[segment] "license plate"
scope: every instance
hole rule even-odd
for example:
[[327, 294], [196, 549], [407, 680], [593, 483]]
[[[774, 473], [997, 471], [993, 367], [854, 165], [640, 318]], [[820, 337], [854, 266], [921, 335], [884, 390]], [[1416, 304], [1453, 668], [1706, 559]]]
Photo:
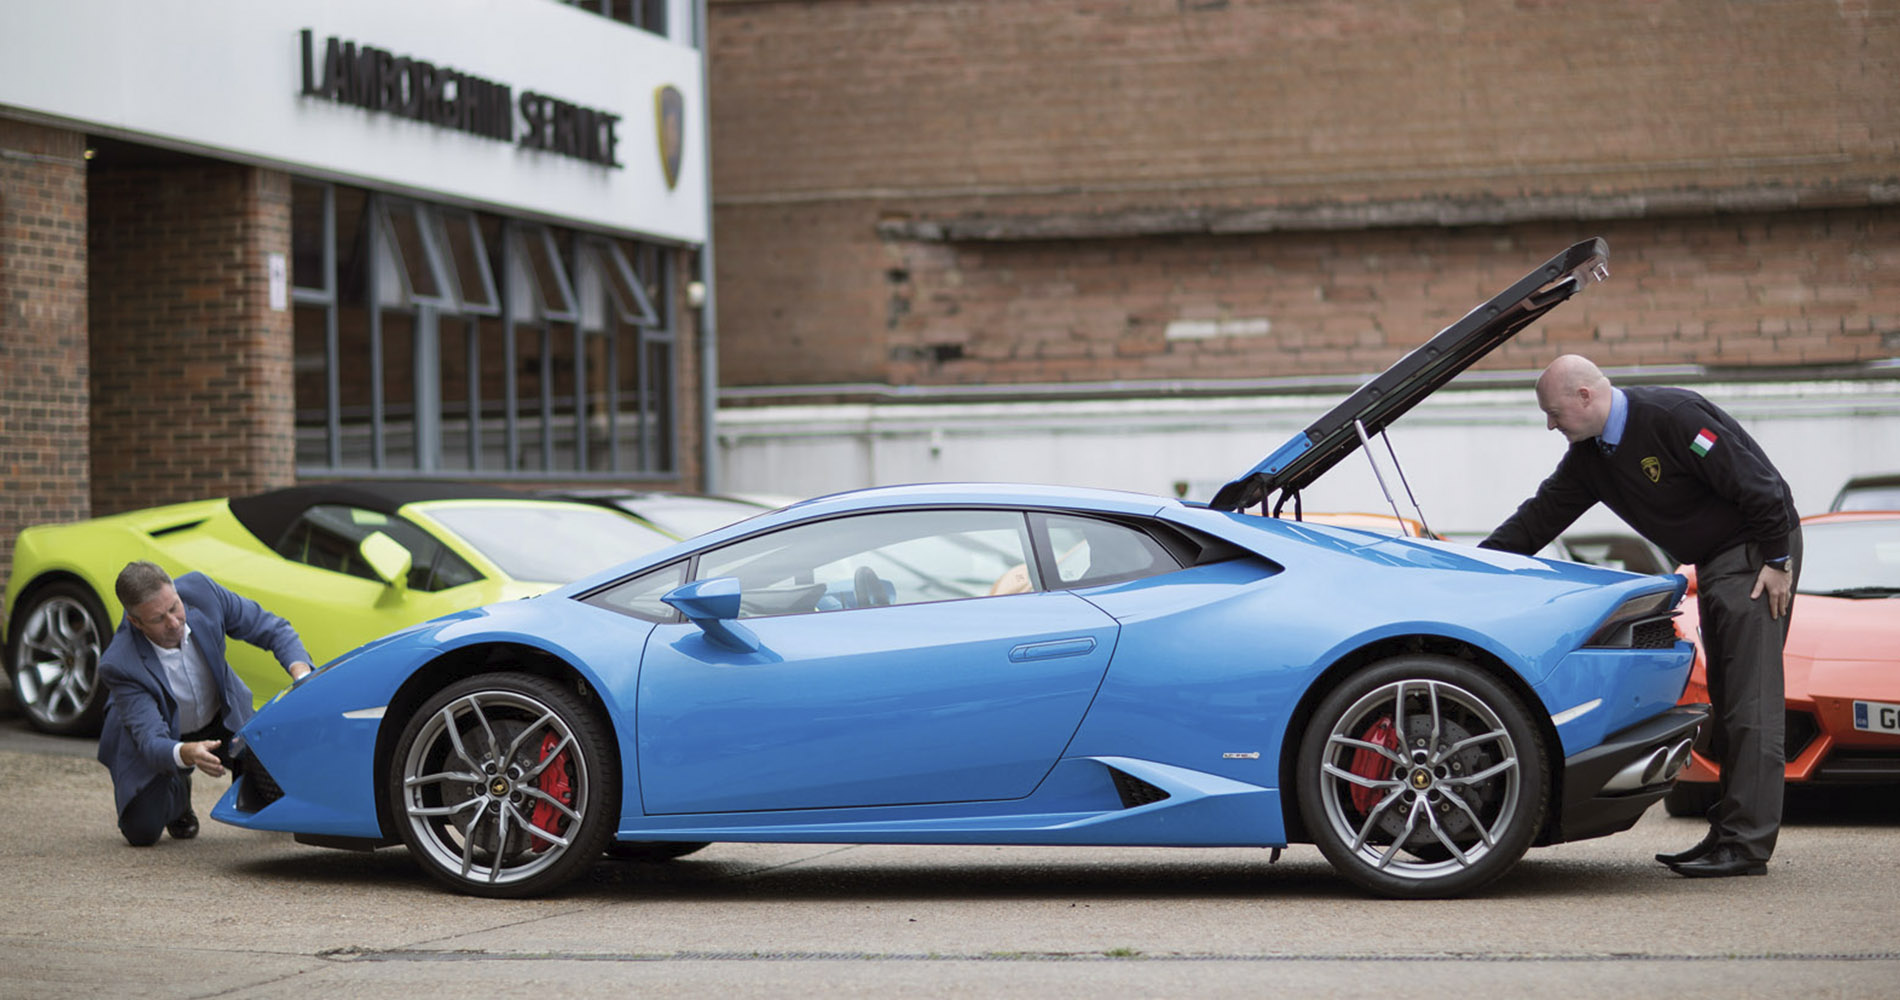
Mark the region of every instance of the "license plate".
[[1853, 704], [1855, 729], [1865, 731], [1900, 734], [1900, 704], [1856, 700]]

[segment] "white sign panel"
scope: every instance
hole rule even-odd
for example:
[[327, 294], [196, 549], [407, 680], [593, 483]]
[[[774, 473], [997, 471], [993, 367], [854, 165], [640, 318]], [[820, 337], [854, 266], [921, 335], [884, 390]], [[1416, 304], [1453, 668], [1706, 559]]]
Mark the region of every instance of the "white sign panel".
[[512, 0], [65, 0], [8, 4], [0, 37], [0, 112], [299, 173], [618, 231], [702, 244], [706, 225], [704, 102], [698, 51], [643, 30], [559, 3]]

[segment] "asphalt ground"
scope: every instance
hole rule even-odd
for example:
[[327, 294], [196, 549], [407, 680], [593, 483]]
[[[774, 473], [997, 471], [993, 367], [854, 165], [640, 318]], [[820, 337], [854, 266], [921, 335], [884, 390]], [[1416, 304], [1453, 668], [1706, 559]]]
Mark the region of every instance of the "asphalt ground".
[[[208, 820], [197, 840], [130, 849], [115, 831], [110, 785], [88, 742], [31, 734], [0, 691], [0, 867], [10, 878], [0, 905], [0, 996], [233, 997], [476, 995], [486, 997], [721, 996], [1309, 997], [1890, 997], [1900, 993], [1900, 798], [1890, 789], [1852, 795], [1795, 795], [1769, 877], [1689, 881], [1666, 872], [1650, 856], [1695, 842], [1701, 824], [1650, 811], [1632, 832], [1534, 851], [1498, 884], [1476, 899], [1403, 903], [1370, 899], [1336, 877], [1314, 848], [1293, 847], [1275, 864], [1263, 850], [1093, 849], [724, 844], [667, 864], [603, 861], [557, 897], [520, 901], [478, 900], [441, 891], [398, 848], [363, 854], [302, 847], [286, 835], [249, 833]], [[205, 817], [225, 783], [197, 778], [196, 809]]]

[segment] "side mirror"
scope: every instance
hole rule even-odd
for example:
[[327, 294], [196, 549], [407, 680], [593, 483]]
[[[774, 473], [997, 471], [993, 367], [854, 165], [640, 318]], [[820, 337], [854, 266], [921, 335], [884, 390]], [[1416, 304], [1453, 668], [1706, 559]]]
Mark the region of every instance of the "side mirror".
[[700, 628], [710, 642], [720, 647], [740, 652], [758, 652], [760, 645], [755, 633], [735, 621], [740, 614], [742, 594], [740, 581], [735, 578], [724, 577], [693, 582], [675, 589], [661, 598], [663, 602], [679, 611]]
[[399, 591], [406, 590], [413, 559], [410, 551], [383, 532], [378, 531], [367, 536], [358, 545], [359, 555], [375, 576], [386, 585]]

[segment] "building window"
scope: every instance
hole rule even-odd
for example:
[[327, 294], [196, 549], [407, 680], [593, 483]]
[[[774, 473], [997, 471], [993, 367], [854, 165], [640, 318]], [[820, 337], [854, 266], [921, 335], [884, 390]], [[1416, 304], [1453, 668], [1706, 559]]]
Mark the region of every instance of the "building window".
[[663, 36], [667, 35], [667, 0], [560, 0], [571, 5]]
[[671, 292], [675, 251], [655, 245], [383, 195], [301, 179], [292, 185], [297, 464], [304, 474], [479, 475], [486, 479], [665, 478], [676, 474], [674, 347]]

